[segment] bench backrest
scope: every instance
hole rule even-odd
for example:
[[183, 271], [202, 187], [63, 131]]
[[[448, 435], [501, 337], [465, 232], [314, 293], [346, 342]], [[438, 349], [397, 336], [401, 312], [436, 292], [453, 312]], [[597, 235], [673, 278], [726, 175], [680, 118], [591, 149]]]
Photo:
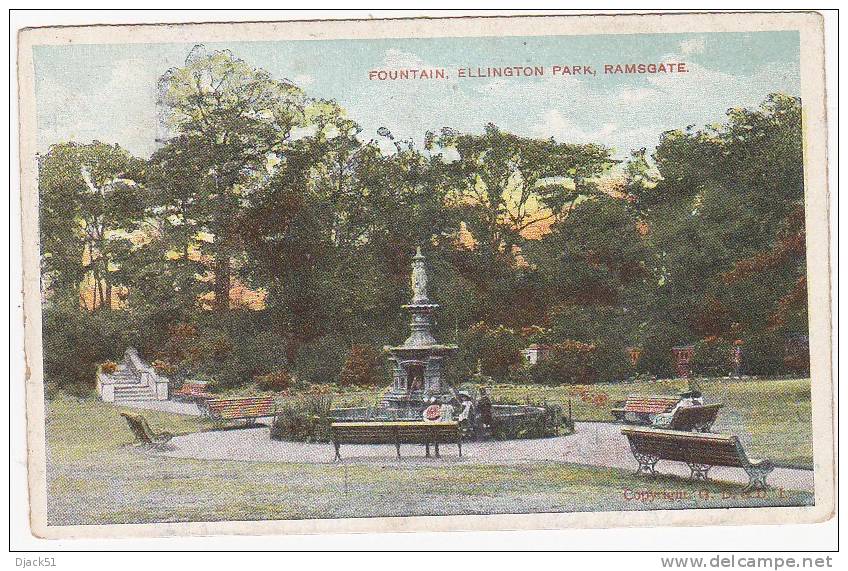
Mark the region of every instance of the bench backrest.
[[420, 443], [455, 443], [459, 438], [459, 424], [455, 422], [400, 422], [343, 422], [331, 424], [334, 440], [338, 442], [352, 444]]
[[638, 427], [622, 428], [622, 434], [626, 435], [634, 451], [664, 459], [684, 462], [692, 464], [703, 464], [717, 466], [744, 467], [750, 464], [736, 436], [653, 429]]
[[210, 416], [225, 419], [255, 418], [265, 416], [271, 416], [274, 412], [274, 400], [272, 396], [266, 397], [242, 397], [226, 399], [211, 399], [207, 400], [206, 405]]
[[673, 396], [650, 396], [630, 395], [625, 402], [624, 410], [628, 412], [655, 414], [668, 412], [679, 402], [680, 398]]
[[671, 430], [690, 430], [705, 426], [710, 426], [716, 419], [719, 409], [723, 406], [720, 404], [711, 404], [686, 407], [680, 407], [676, 409], [668, 427]]
[[152, 431], [144, 418], [140, 416], [122, 412], [121, 414], [126, 420], [131, 430], [138, 441], [143, 443], [152, 444], [154, 440]]

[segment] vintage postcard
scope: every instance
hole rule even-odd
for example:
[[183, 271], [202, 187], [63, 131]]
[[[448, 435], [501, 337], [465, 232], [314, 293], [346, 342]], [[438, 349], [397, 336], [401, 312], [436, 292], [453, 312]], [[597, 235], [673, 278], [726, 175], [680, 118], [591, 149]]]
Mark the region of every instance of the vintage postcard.
[[823, 30], [820, 14], [790, 13], [549, 16], [30, 28], [20, 32], [18, 53], [27, 367], [28, 465], [32, 532], [44, 538], [583, 527], [811, 522], [827, 520], [834, 511], [834, 441]]

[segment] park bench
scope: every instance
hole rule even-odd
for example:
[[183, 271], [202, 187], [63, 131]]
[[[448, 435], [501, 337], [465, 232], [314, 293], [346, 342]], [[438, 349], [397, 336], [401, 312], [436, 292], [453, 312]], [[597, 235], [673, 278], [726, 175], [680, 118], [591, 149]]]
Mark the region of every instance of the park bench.
[[697, 432], [709, 432], [716, 419], [718, 413], [722, 406], [721, 404], [709, 404], [686, 407], [682, 406], [676, 409], [667, 428], [669, 430]]
[[335, 460], [341, 460], [340, 451], [340, 444], [395, 444], [398, 458], [400, 458], [400, 444], [421, 444], [425, 446], [426, 457], [430, 457], [430, 445], [434, 446], [435, 456], [440, 458], [439, 444], [455, 443], [458, 447], [459, 456], [462, 456], [462, 444], [461, 431], [458, 422], [389, 421], [391, 422], [339, 422], [331, 424], [332, 439], [335, 449]]
[[146, 419], [142, 416], [121, 411], [120, 415], [125, 418], [138, 443], [144, 446], [153, 448], [164, 449], [169, 441], [173, 438], [173, 435], [167, 432], [158, 433], [154, 433], [150, 427]]
[[628, 438], [632, 454], [640, 466], [636, 473], [656, 474], [655, 465], [660, 460], [676, 461], [686, 463], [690, 469], [692, 480], [708, 480], [708, 472], [713, 466], [736, 467], [742, 468], [750, 479], [745, 491], [767, 489], [766, 478], [774, 468], [773, 462], [766, 459], [760, 460], [748, 458], [737, 436], [732, 435], [689, 432], [655, 429], [643, 427], [624, 427], [621, 432]]
[[203, 415], [208, 417], [219, 423], [235, 420], [245, 420], [248, 426], [254, 424], [257, 418], [262, 417], [273, 416], [275, 410], [273, 396], [265, 397], [241, 397], [214, 399], [207, 399], [200, 404]]
[[187, 381], [172, 395], [176, 400], [199, 401], [214, 398], [214, 394], [209, 392], [207, 383], [203, 382], [197, 382]]
[[611, 413], [616, 420], [636, 424], [650, 424], [653, 415], [670, 412], [681, 399], [676, 396], [650, 396], [630, 395], [619, 408], [612, 408]]

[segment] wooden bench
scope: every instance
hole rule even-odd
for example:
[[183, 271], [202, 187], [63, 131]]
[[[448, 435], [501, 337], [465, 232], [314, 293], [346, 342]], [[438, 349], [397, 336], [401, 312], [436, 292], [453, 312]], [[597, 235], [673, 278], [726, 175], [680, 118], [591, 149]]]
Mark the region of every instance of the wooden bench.
[[254, 424], [257, 418], [262, 417], [273, 416], [275, 411], [274, 400], [272, 396], [265, 397], [238, 397], [222, 399], [208, 399], [200, 403], [203, 415], [208, 417], [219, 423], [234, 420], [245, 420], [248, 426]]
[[337, 422], [331, 424], [332, 439], [335, 449], [335, 460], [341, 460], [340, 451], [340, 444], [395, 444], [398, 458], [400, 458], [400, 444], [421, 444], [425, 446], [426, 457], [430, 457], [430, 444], [434, 446], [435, 456], [440, 458], [439, 444], [455, 443], [458, 447], [459, 456], [462, 456], [462, 440], [460, 427], [458, 422], [393, 421], [389, 422]]
[[708, 480], [708, 472], [713, 466], [736, 467], [742, 468], [750, 478], [746, 491], [755, 489], [762, 490], [767, 488], [766, 479], [768, 475], [774, 468], [774, 464], [768, 459], [759, 460], [748, 458], [739, 440], [735, 435], [711, 434], [656, 429], [641, 427], [627, 427], [622, 429], [622, 433], [628, 438], [631, 450], [639, 465], [636, 473], [656, 474], [655, 465], [660, 460], [666, 460], [683, 462], [689, 466], [692, 480]]
[[121, 411], [120, 415], [125, 418], [138, 443], [144, 446], [164, 449], [169, 441], [173, 438], [173, 435], [167, 432], [158, 433], [154, 433], [150, 427], [146, 419], [142, 416]]
[[616, 420], [637, 424], [650, 424], [653, 415], [671, 411], [676, 404], [680, 401], [680, 398], [675, 396], [650, 396], [630, 395], [620, 408], [612, 408], [611, 413]]
[[214, 398], [215, 395], [209, 392], [207, 383], [203, 382], [195, 382], [187, 381], [172, 395], [176, 400], [199, 401]]
[[682, 406], [676, 409], [667, 428], [669, 430], [697, 432], [709, 432], [716, 419], [718, 413], [722, 406], [721, 404], [711, 404], [686, 407]]

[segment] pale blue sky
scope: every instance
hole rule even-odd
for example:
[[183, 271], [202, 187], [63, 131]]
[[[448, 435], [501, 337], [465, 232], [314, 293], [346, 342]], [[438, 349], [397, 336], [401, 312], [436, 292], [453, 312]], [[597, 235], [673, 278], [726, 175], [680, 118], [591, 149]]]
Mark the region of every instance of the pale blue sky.
[[[205, 45], [209, 50], [226, 49], [277, 78], [288, 78], [313, 96], [334, 99], [365, 129], [364, 136], [373, 137], [380, 126], [388, 127], [397, 137], [422, 141], [425, 131], [448, 126], [463, 131], [479, 132], [488, 121], [521, 135], [555, 138], [565, 142], [597, 142], [613, 147], [620, 158], [636, 147], [654, 148], [662, 131], [721, 121], [728, 107], [757, 105], [772, 91], [800, 95], [798, 32], [620, 35], [250, 42]], [[117, 143], [145, 158], [153, 151], [156, 128], [156, 79], [169, 68], [182, 65], [194, 43], [44, 46], [35, 47], [36, 89], [39, 151], [45, 152], [51, 143], [68, 141]], [[593, 77], [457, 79], [455, 68], [515, 65], [563, 65], [592, 65], [599, 73]], [[690, 70], [688, 74], [611, 76], [602, 74], [603, 64], [684, 61]], [[449, 80], [368, 81], [368, 69], [445, 67]]]

